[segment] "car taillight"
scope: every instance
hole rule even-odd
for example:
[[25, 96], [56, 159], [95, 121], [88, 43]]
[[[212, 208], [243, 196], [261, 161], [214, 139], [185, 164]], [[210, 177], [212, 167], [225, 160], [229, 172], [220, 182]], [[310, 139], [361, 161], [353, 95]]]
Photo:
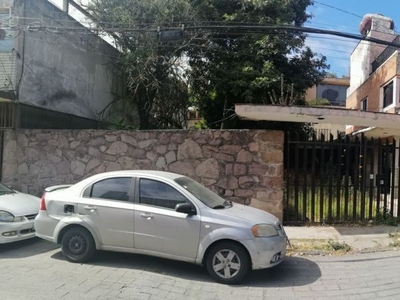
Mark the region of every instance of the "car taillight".
[[43, 193], [43, 194], [40, 200], [40, 206], [39, 210], [46, 211], [45, 197], [46, 193]]

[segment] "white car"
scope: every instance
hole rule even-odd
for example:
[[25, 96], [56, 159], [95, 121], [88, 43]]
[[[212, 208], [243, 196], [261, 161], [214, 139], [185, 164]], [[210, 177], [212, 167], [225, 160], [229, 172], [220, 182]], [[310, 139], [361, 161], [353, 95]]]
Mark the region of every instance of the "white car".
[[216, 281], [229, 284], [238, 282], [244, 278], [250, 269], [260, 269], [272, 267], [280, 263], [285, 256], [286, 250], [286, 237], [283, 227], [277, 218], [267, 212], [239, 204], [228, 202], [192, 179], [178, 174], [158, 171], [144, 171], [137, 170], [109, 172], [92, 176], [72, 186], [58, 186], [47, 188], [41, 200], [39, 213], [35, 220], [36, 235], [48, 241], [60, 244], [64, 256], [71, 262], [83, 262], [89, 260], [97, 250], [107, 250], [150, 255], [205, 265], [209, 273]]
[[38, 213], [40, 200], [38, 197], [18, 192], [1, 183], [0, 184], [0, 244], [23, 240], [35, 237], [34, 220]]

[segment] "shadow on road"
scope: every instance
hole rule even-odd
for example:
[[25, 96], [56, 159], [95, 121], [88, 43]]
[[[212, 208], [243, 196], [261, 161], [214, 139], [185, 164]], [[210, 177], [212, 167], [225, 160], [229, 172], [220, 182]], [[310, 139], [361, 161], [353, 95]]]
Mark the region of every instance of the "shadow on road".
[[[92, 261], [87, 263], [92, 265], [113, 268], [124, 268], [155, 273], [190, 280], [195, 280], [205, 282], [214, 282], [211, 278], [204, 267], [188, 263], [159, 258], [143, 255], [99, 251], [96, 256]], [[287, 257], [281, 264], [273, 268], [262, 270], [253, 271], [249, 273], [248, 277], [239, 287], [247, 286], [258, 287], [275, 287], [298, 286], [307, 285], [313, 283], [321, 277], [321, 272], [317, 264], [305, 258], [295, 257]], [[66, 260], [60, 251], [52, 255], [52, 258], [60, 260]]]
[[398, 226], [382, 226], [360, 227], [352, 227], [338, 226], [336, 227], [332, 227], [342, 236], [362, 235], [379, 234], [386, 234], [389, 238], [388, 234], [390, 233], [397, 232], [399, 228]]
[[24, 258], [36, 255], [50, 251], [60, 247], [58, 245], [46, 241], [39, 238], [32, 238], [22, 241], [9, 243], [7, 244], [0, 244], [0, 259], [13, 258]]
[[246, 284], [253, 287], [280, 287], [301, 286], [308, 285], [318, 280], [321, 276], [321, 271], [318, 265], [314, 262], [303, 257], [286, 257], [280, 265], [272, 268], [262, 270], [258, 270], [251, 272]]

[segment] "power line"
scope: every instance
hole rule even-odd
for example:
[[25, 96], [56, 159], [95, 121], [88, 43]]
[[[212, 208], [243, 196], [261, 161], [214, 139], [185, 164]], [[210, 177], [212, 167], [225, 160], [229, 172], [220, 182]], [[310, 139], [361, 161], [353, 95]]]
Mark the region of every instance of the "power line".
[[[193, 47], [206, 50], [210, 50], [221, 53], [226, 54], [228, 51], [217, 47], [213, 47], [212, 45], [202, 45], [192, 44], [187, 47]], [[247, 51], [230, 51], [231, 54], [241, 57], [247, 57], [251, 58], [258, 57], [260, 56], [256, 54], [252, 54]], [[96, 55], [107, 57], [114, 59], [118, 57], [114, 55], [108, 55], [100, 53], [96, 53]], [[322, 48], [324, 49], [340, 53], [350, 54], [350, 52], [342, 51], [337, 50], [328, 48]], [[350, 58], [330, 56], [335, 59], [345, 60], [350, 62]], [[169, 45], [163, 45], [163, 47], [169, 48], [172, 50], [176, 48], [176, 46], [171, 44]], [[281, 58], [274, 57], [270, 60], [277, 61], [288, 61]], [[335, 38], [330, 38], [324, 37], [314, 36], [311, 38], [317, 38], [324, 39], [335, 40]], [[28, 39], [33, 40], [41, 42], [42, 40], [28, 36], [25, 37]], [[136, 48], [145, 48], [148, 46], [141, 44], [136, 46]], [[213, 38], [213, 40], [224, 40], [224, 38]], [[89, 49], [90, 51], [95, 52], [95, 49]], [[250, 40], [250, 38], [244, 38], [244, 40]], [[304, 67], [309, 64], [303, 63]], [[206, 39], [199, 39], [200, 41], [204, 41]], [[88, 49], [81, 49], [86, 52]], [[352, 60], [355, 61], [361, 62], [361, 60]], [[106, 43], [105, 41], [101, 43]]]
[[[238, 33], [239, 35], [252, 34], [256, 34], [265, 35], [266, 33], [262, 31], [248, 31], [244, 32]], [[328, 38], [316, 36], [310, 36], [310, 38], [323, 38], [332, 40], [335, 38]], [[286, 34], [284, 33], [274, 32], [273, 35]], [[214, 40], [219, 39], [214, 37], [211, 39]], [[343, 42], [347, 42], [346, 40], [343, 40]], [[258, 28], [259, 28], [259, 26], [255, 26]], [[316, 29], [319, 31], [320, 31], [320, 29]], [[207, 40], [205, 37], [204, 40]], [[341, 59], [345, 59], [343, 58], [338, 58]], [[225, 38], [221, 38], [222, 40]], [[271, 35], [271, 33], [268, 34]], [[86, 30], [85, 33], [87, 32]], [[251, 27], [253, 27], [252, 25]], [[202, 26], [201, 28], [203, 28]], [[273, 28], [275, 28], [274, 26]], [[296, 29], [298, 29], [297, 27]], [[347, 41], [349, 42], [351, 41]], [[398, 46], [397, 44], [396, 46]]]
[[[149, 28], [143, 29], [133, 28], [129, 29], [123, 28], [115, 28], [112, 30], [116, 33], [132, 34], [133, 33], [157, 33], [165, 31], [203, 32], [203, 30], [220, 33], [220, 34], [237, 34], [235, 35], [247, 34], [251, 31], [266, 35], [270, 34], [270, 31], [285, 31], [295, 33], [312, 33], [317, 34], [338, 36], [350, 39], [368, 41], [388, 46], [400, 47], [399, 44], [379, 39], [358, 34], [354, 34], [331, 30], [308, 27], [285, 25], [235, 25], [202, 25], [198, 26], [189, 26], [182, 28], [183, 27]], [[87, 32], [87, 30], [98, 32], [103, 31], [98, 28], [90, 28], [82, 30], [81, 28], [62, 28], [53, 26], [43, 27], [38, 27], [18, 28], [22, 30], [35, 31], [42, 31], [51, 30], [53, 34], [58, 31], [77, 32]], [[237, 30], [233, 33], [230, 30]]]
[[[234, 30], [241, 30], [235, 34], [245, 34], [252, 30], [255, 31], [266, 34], [270, 33], [268, 30], [288, 31], [294, 33], [302, 32], [303, 33], [314, 33], [319, 34], [334, 35], [357, 40], [365, 40], [389, 46], [398, 46], [397, 44], [374, 38], [368, 37], [358, 34], [346, 33], [341, 31], [337, 31], [317, 28], [286, 25], [244, 25], [240, 23], [236, 25], [213, 25], [199, 25], [181, 24], [181, 26], [157, 26], [149, 24], [146, 28], [142, 28], [135, 24], [136, 27], [132, 28], [122, 27], [118, 28], [110, 27], [112, 28], [86, 27], [72, 27], [68, 28], [63, 26], [44, 26], [39, 22], [32, 22], [32, 24], [15, 26], [6, 25], [3, 29], [13, 30], [34, 31], [41, 31], [60, 34], [71, 32], [86, 32], [90, 31], [98, 35], [100, 32], [115, 33], [122, 33], [126, 35], [136, 33], [158, 33], [172, 31], [198, 31], [207, 30], [211, 31]], [[209, 24], [222, 24], [219, 22], [213, 22]], [[203, 22], [203, 24], [207, 24], [207, 22]]]
[[364, 17], [340, 8], [330, 5], [317, 1], [314, 0], [314, 3], [317, 3], [324, 6], [340, 11], [347, 14], [352, 15], [354, 16], [362, 19]]
[[[350, 12], [340, 8], [330, 5], [314, 0], [314, 3], [317, 3], [330, 8], [340, 11], [347, 14], [352, 15], [359, 18], [363, 19], [363, 16], [358, 15], [354, 13]], [[396, 34], [398, 33], [397, 30], [395, 30]], [[384, 33], [383, 31], [382, 33]]]
[[359, 32], [358, 28], [353, 28], [336, 24], [331, 24], [327, 23], [317, 22], [311, 19], [312, 20], [307, 21], [308, 24], [314, 24], [318, 25], [317, 28], [319, 27], [322, 29], [330, 29], [341, 30], [345, 30], [350, 33], [355, 33], [355, 34], [359, 33]]

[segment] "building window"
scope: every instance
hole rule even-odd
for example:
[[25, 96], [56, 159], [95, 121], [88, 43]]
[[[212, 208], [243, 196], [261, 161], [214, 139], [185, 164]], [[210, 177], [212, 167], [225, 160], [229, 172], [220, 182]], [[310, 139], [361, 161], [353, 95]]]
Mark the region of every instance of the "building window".
[[393, 81], [383, 87], [383, 108], [384, 108], [392, 104], [393, 104]]
[[360, 109], [363, 111], [367, 111], [368, 105], [368, 99], [366, 98], [362, 100], [361, 103]]
[[18, 31], [13, 32], [10, 28], [13, 26], [12, 21], [12, 19], [10, 13], [10, 9], [6, 8], [0, 8], [0, 24], [2, 24], [2, 29], [0, 29], [0, 53], [8, 52], [12, 52], [15, 36], [15, 32], [17, 32]]
[[347, 89], [348, 89], [348, 86], [339, 85], [325, 84], [320, 84], [322, 85], [317, 85], [316, 96], [316, 98], [321, 99], [326, 99], [328, 100], [330, 105], [341, 106], [345, 106]]

